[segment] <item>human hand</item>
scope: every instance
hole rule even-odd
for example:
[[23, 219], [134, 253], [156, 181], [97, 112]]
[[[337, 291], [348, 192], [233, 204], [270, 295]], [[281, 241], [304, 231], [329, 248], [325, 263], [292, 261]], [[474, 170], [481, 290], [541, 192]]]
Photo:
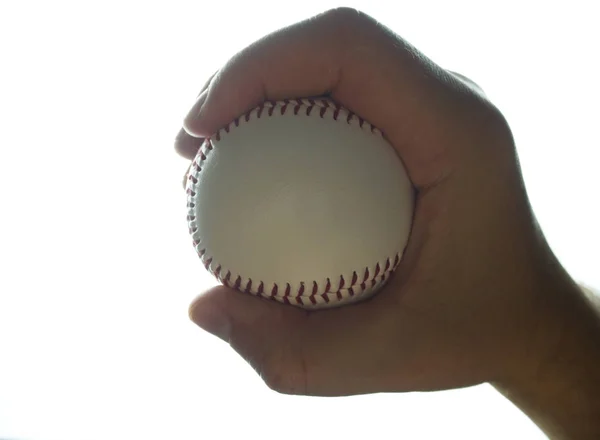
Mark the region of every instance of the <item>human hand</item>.
[[534, 374], [557, 338], [545, 324], [563, 288], [571, 283], [547, 246], [529, 206], [510, 129], [500, 112], [473, 83], [436, 65], [409, 44], [367, 16], [351, 9], [338, 9], [274, 33], [238, 53], [209, 81], [187, 117], [176, 144], [177, 150], [191, 160], [205, 136], [209, 136], [241, 114], [266, 100], [326, 95], [380, 128], [403, 160], [417, 193], [412, 233], [401, 264], [387, 286], [372, 299], [352, 306], [311, 312], [246, 295], [221, 286], [204, 293], [190, 306], [190, 316], [199, 326], [225, 340], [253, 366], [270, 387], [282, 393], [317, 395], [347, 395], [364, 393], [447, 389], [507, 379], [515, 375]]

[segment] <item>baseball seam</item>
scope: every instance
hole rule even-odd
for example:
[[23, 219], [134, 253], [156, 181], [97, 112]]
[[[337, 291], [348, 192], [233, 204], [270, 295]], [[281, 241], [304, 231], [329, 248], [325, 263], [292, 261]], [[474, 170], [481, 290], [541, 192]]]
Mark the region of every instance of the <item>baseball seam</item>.
[[241, 124], [249, 123], [253, 118], [270, 117], [277, 111], [282, 115], [291, 112], [295, 115], [302, 113], [308, 116], [318, 110], [320, 118], [330, 118], [335, 121], [344, 121], [348, 124], [357, 126], [378, 136], [382, 136], [381, 131], [371, 124], [348, 110], [326, 99], [287, 99], [280, 101], [268, 101], [240, 116], [205, 140], [193, 161], [188, 176], [187, 191], [188, 224], [194, 247], [206, 269], [222, 284], [246, 293], [284, 303], [305, 306], [315, 306], [341, 300], [345, 298], [357, 298], [366, 292], [370, 292], [386, 280], [399, 264], [401, 253], [399, 252], [387, 258], [382, 262], [377, 262], [373, 268], [366, 267], [359, 271], [353, 271], [350, 279], [340, 275], [338, 281], [327, 278], [325, 284], [315, 281], [301, 282], [294, 288], [288, 282], [284, 285], [245, 278], [228, 270], [224, 270], [221, 264], [215, 261], [206, 248], [202, 248], [198, 233], [198, 227], [195, 214], [195, 196], [202, 166], [217, 142]]

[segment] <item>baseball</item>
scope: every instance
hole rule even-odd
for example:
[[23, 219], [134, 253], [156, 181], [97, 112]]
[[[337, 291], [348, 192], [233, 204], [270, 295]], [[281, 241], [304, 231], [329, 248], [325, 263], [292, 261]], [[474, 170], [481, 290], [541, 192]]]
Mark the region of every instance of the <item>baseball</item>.
[[249, 294], [308, 309], [316, 309], [345, 305], [370, 297], [386, 283], [400, 262], [410, 234], [413, 211], [413, 187], [397, 153], [378, 129], [351, 112], [326, 99], [299, 99], [265, 103], [239, 117], [205, 141], [192, 163], [187, 180], [188, 223], [194, 246], [204, 266], [223, 284]]

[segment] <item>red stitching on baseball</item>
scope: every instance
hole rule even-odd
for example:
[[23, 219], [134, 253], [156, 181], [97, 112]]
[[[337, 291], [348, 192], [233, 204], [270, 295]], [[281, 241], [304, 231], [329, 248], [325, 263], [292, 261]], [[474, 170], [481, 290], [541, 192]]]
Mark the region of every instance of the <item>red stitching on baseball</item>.
[[264, 110], [265, 105], [264, 103], [260, 105], [257, 110], [257, 118], [261, 119], [260, 118], [262, 115], [263, 110]]
[[[336, 291], [330, 292], [330, 282], [328, 278], [327, 280], [325, 292], [319, 293], [318, 283], [313, 281], [313, 287], [310, 295], [304, 297], [305, 289], [305, 283], [301, 282], [297, 293], [293, 296], [291, 285], [287, 282], [283, 296], [278, 296], [279, 288], [278, 284], [274, 283], [269, 296], [264, 294], [264, 283], [261, 281], [257, 290], [256, 295], [269, 299], [273, 299], [282, 301], [287, 304], [291, 303], [290, 297], [297, 303], [303, 305], [308, 302], [314, 305], [318, 304], [317, 296], [321, 297], [325, 303], [331, 302], [331, 297], [334, 296], [339, 300], [343, 300], [344, 281], [344, 277], [340, 276], [340, 285]], [[378, 283], [383, 283], [391, 272], [395, 269], [400, 259], [400, 255], [396, 254], [393, 265], [389, 271], [383, 273], [379, 276], [373, 276], [369, 279], [357, 284], [352, 285], [346, 290], [351, 298], [358, 295], [370, 288], [374, 288]], [[214, 271], [209, 269], [213, 259], [209, 257], [205, 262], [205, 266], [223, 285], [240, 290], [246, 293], [251, 293], [252, 280], [250, 278], [243, 289], [241, 288], [242, 280], [241, 275], [238, 274], [235, 281], [232, 286], [231, 279], [232, 274], [229, 270], [224, 278], [221, 275], [222, 269], [221, 265], [217, 265]], [[201, 249], [199, 253], [202, 257], [206, 256], [205, 249]], [[353, 271], [353, 281], [357, 280], [357, 274]]]

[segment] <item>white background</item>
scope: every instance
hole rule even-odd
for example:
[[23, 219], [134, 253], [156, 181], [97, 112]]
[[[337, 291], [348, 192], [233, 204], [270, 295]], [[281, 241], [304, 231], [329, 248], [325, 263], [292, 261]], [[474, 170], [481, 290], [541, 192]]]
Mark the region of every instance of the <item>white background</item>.
[[[0, 7], [0, 438], [29, 440], [212, 439], [246, 438], [277, 439], [468, 439], [545, 438], [532, 423], [488, 386], [442, 393], [368, 396], [324, 399], [283, 396], [269, 390], [246, 364], [222, 342], [196, 328], [187, 318], [187, 303], [213, 281], [203, 272], [188, 238], [181, 178], [187, 163], [172, 152], [173, 138], [206, 77], [238, 50], [268, 32], [339, 4], [331, 1], [138, 1], [6, 1]], [[476, 80], [505, 113], [514, 130], [533, 207], [556, 253], [576, 278], [600, 287], [598, 180], [600, 98], [596, 2], [504, 1], [496, 2], [368, 1], [345, 2], [366, 11], [400, 34], [441, 65]]]

